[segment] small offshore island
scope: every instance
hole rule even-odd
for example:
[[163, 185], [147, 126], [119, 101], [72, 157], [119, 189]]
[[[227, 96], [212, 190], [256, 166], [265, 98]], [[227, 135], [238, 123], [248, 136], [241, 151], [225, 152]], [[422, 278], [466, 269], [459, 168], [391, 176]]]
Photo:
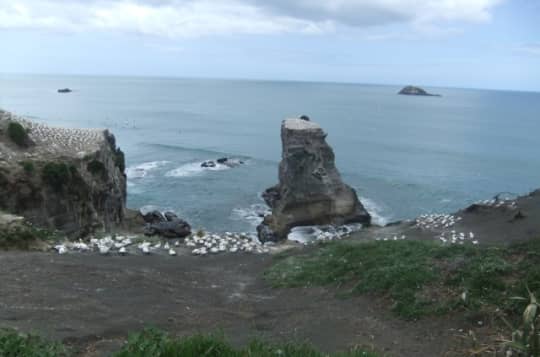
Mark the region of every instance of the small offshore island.
[[441, 97], [441, 95], [439, 94], [432, 94], [419, 87], [418, 87], [410, 85], [405, 87], [398, 92], [398, 94], [403, 95], [425, 96], [430, 96]]
[[[78, 356], [128, 355], [143, 348], [126, 341], [128, 333], [152, 325], [181, 336], [219, 328], [238, 346], [255, 337], [281, 341], [292, 336], [333, 352], [356, 346], [347, 356], [463, 356], [481, 343], [490, 352], [512, 353], [513, 349], [494, 340], [492, 336], [516, 336], [496, 320], [494, 311], [517, 324], [528, 301], [508, 304], [509, 297], [539, 292], [540, 189], [522, 197], [495, 196], [451, 214], [428, 214], [406, 221], [376, 226], [355, 191], [342, 180], [335, 164], [335, 153], [326, 141], [327, 133], [308, 117], [285, 119], [281, 126], [282, 155], [278, 175], [278, 184], [265, 190], [262, 196], [270, 209], [255, 232], [192, 232], [191, 225], [173, 212], [131, 210], [126, 207], [125, 157], [109, 130], [52, 128], [0, 110], [0, 249], [2, 280], [0, 326], [43, 333], [49, 338], [66, 341]], [[165, 344], [173, 339], [152, 331], [144, 332]], [[224, 157], [204, 164], [241, 164]], [[336, 293], [347, 292], [347, 298], [336, 298]], [[312, 239], [294, 241], [308, 234]]]

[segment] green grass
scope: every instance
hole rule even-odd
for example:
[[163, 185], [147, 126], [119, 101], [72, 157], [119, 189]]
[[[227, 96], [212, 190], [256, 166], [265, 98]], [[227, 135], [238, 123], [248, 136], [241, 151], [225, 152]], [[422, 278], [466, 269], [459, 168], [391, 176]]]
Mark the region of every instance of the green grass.
[[[343, 353], [327, 354], [318, 351], [306, 344], [295, 344], [273, 345], [255, 340], [242, 349], [234, 348], [221, 337], [214, 335], [198, 335], [182, 338], [173, 338], [166, 333], [156, 329], [146, 329], [139, 333], [131, 334], [121, 350], [111, 356], [118, 357], [260, 357], [377, 357], [381, 355], [358, 349]], [[13, 330], [5, 329], [0, 329], [0, 357], [66, 357], [72, 355], [69, 350], [60, 343], [47, 341], [37, 336], [21, 334]]]
[[234, 348], [221, 337], [213, 335], [199, 335], [183, 338], [174, 338], [161, 331], [153, 329], [147, 329], [140, 333], [134, 334], [130, 336], [127, 343], [120, 352], [114, 355], [116, 357], [199, 357], [203, 356], [208, 357], [274, 357], [278, 356], [287, 357], [377, 357], [376, 354], [362, 350], [355, 350], [343, 353], [329, 354], [325, 354], [318, 351], [308, 345], [302, 344], [273, 345], [259, 341], [253, 341], [245, 347], [240, 349]]
[[50, 231], [33, 227], [26, 224], [22, 224], [8, 229], [0, 229], [0, 249], [7, 249], [14, 248], [26, 250], [29, 249], [32, 244], [38, 241], [54, 240], [58, 238], [56, 234]]
[[508, 248], [498, 247], [487, 248], [469, 245], [443, 246], [434, 242], [406, 241], [384, 241], [363, 243], [342, 241], [323, 244], [313, 252], [283, 257], [264, 275], [275, 287], [299, 287], [317, 285], [334, 285], [351, 294], [372, 294], [388, 299], [392, 310], [399, 316], [406, 319], [416, 319], [426, 315], [447, 313], [451, 311], [464, 310], [474, 315], [494, 312], [498, 307], [512, 316], [518, 316], [523, 307], [523, 302], [511, 298], [515, 296], [527, 296], [527, 286], [533, 291], [540, 293], [540, 239], [525, 244], [515, 245]]
[[61, 357], [68, 356], [68, 350], [59, 343], [47, 341], [37, 336], [31, 335], [21, 334], [13, 330], [5, 329], [0, 329], [0, 356], [5, 357]]

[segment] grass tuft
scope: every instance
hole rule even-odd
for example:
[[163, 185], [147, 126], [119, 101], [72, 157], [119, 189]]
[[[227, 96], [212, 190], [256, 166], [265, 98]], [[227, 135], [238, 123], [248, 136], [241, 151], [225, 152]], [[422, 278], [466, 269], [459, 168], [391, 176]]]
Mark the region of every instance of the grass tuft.
[[69, 355], [68, 351], [64, 346], [59, 343], [47, 341], [37, 336], [22, 334], [10, 329], [0, 329], [0, 356], [5, 357], [63, 357]]
[[383, 241], [362, 243], [347, 241], [325, 243], [316, 251], [282, 258], [264, 275], [275, 287], [300, 287], [316, 285], [334, 285], [352, 294], [376, 294], [391, 300], [392, 310], [399, 316], [406, 319], [416, 319], [426, 315], [444, 313], [461, 309], [474, 313], [490, 313], [500, 308], [512, 315], [518, 316], [524, 304], [510, 297], [527, 295], [527, 286], [536, 293], [540, 293], [540, 239], [507, 248], [497, 247], [487, 248], [469, 245], [444, 246], [435, 242], [415, 241]]
[[115, 354], [115, 357], [174, 357], [178, 356], [187, 357], [274, 357], [278, 356], [289, 357], [376, 357], [376, 354], [362, 350], [355, 350], [348, 352], [339, 354], [324, 354], [307, 345], [301, 344], [272, 345], [259, 341], [253, 341], [246, 347], [242, 349], [237, 349], [233, 347], [220, 336], [212, 335], [198, 335], [182, 338], [173, 338], [165, 333], [155, 329], [147, 329], [140, 333], [132, 334], [129, 338], [127, 343], [119, 353]]

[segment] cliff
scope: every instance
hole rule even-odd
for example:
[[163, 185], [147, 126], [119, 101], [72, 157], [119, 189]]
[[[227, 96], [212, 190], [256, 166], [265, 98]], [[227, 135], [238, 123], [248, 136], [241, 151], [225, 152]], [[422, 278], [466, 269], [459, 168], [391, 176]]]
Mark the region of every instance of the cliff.
[[279, 168], [279, 184], [266, 190], [263, 196], [268, 205], [272, 208], [272, 214], [266, 217], [258, 229], [260, 241], [272, 241], [284, 239], [291, 228], [295, 226], [331, 224], [341, 224], [357, 222], [369, 225], [372, 219], [358, 199], [355, 191], [350, 187], [342, 182], [340, 175], [335, 166], [333, 149], [325, 142], [326, 134], [317, 123], [299, 119], [287, 119], [282, 124], [281, 130], [282, 150], [282, 158]]
[[124, 220], [126, 196], [126, 184], [124, 156], [121, 150], [116, 147], [115, 137], [106, 130], [56, 128], [32, 122], [4, 111], [0, 110], [0, 210], [23, 216], [31, 223], [44, 228], [55, 229], [72, 236], [83, 236], [95, 231], [108, 230], [121, 224]]

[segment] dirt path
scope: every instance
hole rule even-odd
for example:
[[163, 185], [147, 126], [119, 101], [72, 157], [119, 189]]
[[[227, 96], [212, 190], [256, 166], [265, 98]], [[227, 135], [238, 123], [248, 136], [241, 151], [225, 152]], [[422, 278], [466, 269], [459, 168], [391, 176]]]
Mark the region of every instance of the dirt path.
[[261, 277], [264, 270], [271, 263], [272, 257], [259, 255], [196, 257], [131, 256], [125, 257], [114, 256], [106, 257], [93, 254], [60, 255], [44, 253], [2, 252], [0, 256], [0, 326], [17, 328], [26, 332], [35, 332], [72, 343], [87, 356], [105, 355], [119, 346], [128, 333], [152, 325], [180, 335], [202, 332], [223, 332], [232, 343], [243, 344], [253, 337], [260, 337], [272, 341], [308, 341], [325, 351], [342, 350], [353, 345], [374, 345], [393, 356], [438, 356], [448, 349], [452, 339], [452, 322], [428, 321], [409, 323], [392, 318], [386, 309], [370, 298], [338, 299], [333, 292], [318, 288], [300, 289], [271, 289]]

